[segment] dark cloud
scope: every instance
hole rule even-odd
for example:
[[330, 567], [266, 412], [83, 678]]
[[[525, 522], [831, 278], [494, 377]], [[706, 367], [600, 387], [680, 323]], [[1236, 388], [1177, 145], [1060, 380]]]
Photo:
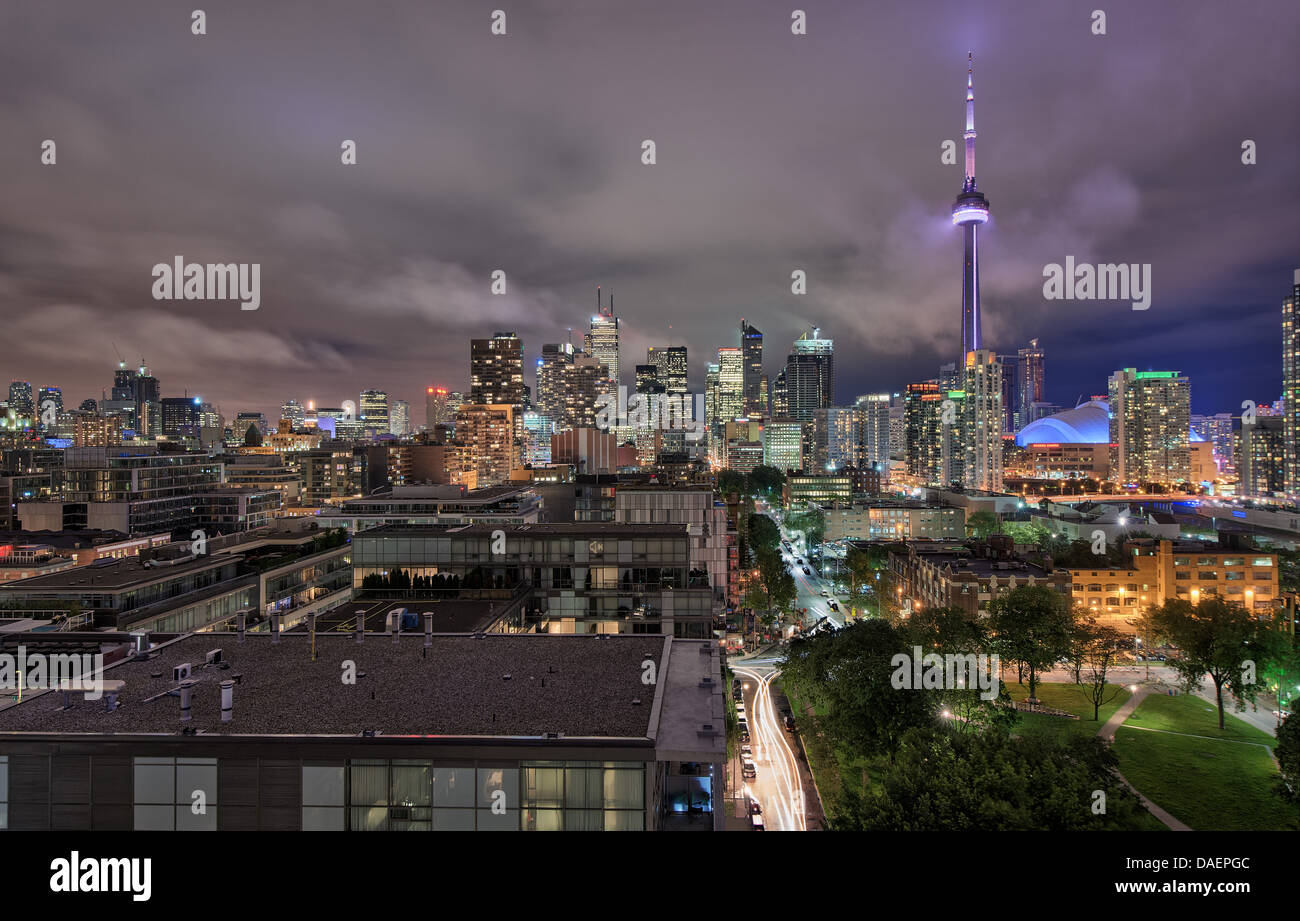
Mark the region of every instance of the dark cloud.
[[[1049, 351], [1049, 397], [1062, 403], [1101, 390], [1117, 366], [1178, 368], [1192, 375], [1195, 409], [1216, 412], [1279, 394], [1278, 305], [1300, 260], [1297, 6], [1289, 0], [1222, 6], [1162, 0], [1111, 8], [1106, 36], [1091, 35], [1089, 10], [1075, 3], [808, 3], [809, 36], [790, 35], [790, 5], [767, 2], [533, 2], [508, 10], [508, 36], [489, 35], [489, 8], [477, 3], [207, 3], [208, 36], [191, 36], [186, 8], [131, 1], [9, 5], [0, 19], [0, 293], [6, 333], [0, 375], [62, 386], [73, 403], [110, 385], [114, 342], [132, 362], [143, 354], [169, 394], [200, 393], [226, 410], [273, 410], [288, 396], [336, 403], [372, 386], [412, 402], [415, 421], [426, 384], [467, 385], [468, 338], [517, 329], [530, 356], [589, 321], [596, 283], [616, 293], [629, 369], [652, 343], [689, 344], [696, 387], [715, 347], [734, 344], [742, 315], [766, 333], [771, 374], [802, 325], [816, 323], [837, 342], [840, 399], [925, 378], [958, 349], [961, 241], [947, 216], [961, 168], [939, 164], [940, 142], [960, 138], [966, 50], [975, 48], [980, 183], [993, 205], [983, 250], [986, 340], [1009, 352], [1036, 336]], [[262, 263], [262, 308], [252, 313], [229, 303], [153, 301], [149, 267], [179, 254], [192, 261]], [[1152, 263], [1155, 300], [1145, 313], [1120, 303], [1044, 302], [1042, 268], [1069, 255], [1080, 261]], [[792, 269], [809, 272], [808, 296], [789, 294]], [[1240, 165], [1242, 139], [1258, 141], [1259, 165]], [[43, 139], [58, 141], [58, 166], [38, 163]], [[341, 140], [357, 140], [358, 165], [339, 163]], [[508, 295], [489, 294], [492, 270], [508, 272]], [[656, 140], [659, 164], [640, 165], [640, 143]]]

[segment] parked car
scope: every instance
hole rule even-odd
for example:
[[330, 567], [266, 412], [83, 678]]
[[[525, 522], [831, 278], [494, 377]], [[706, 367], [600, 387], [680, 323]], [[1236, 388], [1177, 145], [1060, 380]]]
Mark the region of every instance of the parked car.
[[752, 816], [757, 816], [762, 815], [762, 808], [758, 801], [751, 796], [749, 799], [749, 814]]
[[794, 718], [788, 714], [783, 717], [783, 724], [786, 731], [793, 733], [796, 728]]
[[829, 592], [825, 589], [821, 589], [819, 593], [822, 597], [829, 597]]
[[742, 774], [745, 779], [755, 779], [757, 774], [756, 766], [752, 760], [746, 759], [742, 761]]

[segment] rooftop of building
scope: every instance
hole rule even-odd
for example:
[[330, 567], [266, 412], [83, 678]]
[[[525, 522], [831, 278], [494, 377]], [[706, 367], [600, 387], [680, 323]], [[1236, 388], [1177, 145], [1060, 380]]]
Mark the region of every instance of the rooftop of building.
[[[403, 609], [417, 618], [418, 626], [404, 628], [408, 632], [423, 632], [425, 613], [433, 613], [433, 632], [441, 634], [471, 634], [484, 631], [496, 620], [509, 603], [506, 599], [497, 601], [466, 598], [450, 598], [430, 600], [384, 600], [358, 601], [343, 605], [318, 617], [317, 628], [319, 632], [355, 633], [358, 614], [364, 612], [367, 632], [383, 633], [390, 630], [390, 615], [395, 611]], [[305, 633], [309, 629], [304, 621], [292, 629], [293, 633]]]
[[[311, 638], [304, 633], [283, 634], [276, 644], [269, 635], [249, 633], [241, 644], [235, 634], [193, 634], [155, 648], [147, 659], [129, 659], [105, 669], [104, 680], [123, 682], [114, 711], [102, 700], [86, 700], [81, 693], [70, 694], [71, 707], [64, 710], [61, 691], [39, 693], [0, 711], [0, 733], [175, 734], [185, 727], [203, 734], [228, 735], [356, 736], [369, 731], [388, 736], [515, 737], [645, 738], [654, 732], [661, 686], [641, 683], [648, 659], [659, 671], [670, 639], [659, 635], [527, 635], [435, 636], [426, 649], [423, 633], [402, 635], [396, 644], [388, 635], [371, 634], [359, 645], [351, 634], [317, 633], [313, 660]], [[190, 662], [193, 685], [192, 720], [183, 724], [172, 669]], [[221, 722], [220, 682], [234, 679], [232, 721]], [[356, 683], [339, 680], [347, 661], [355, 666]], [[221, 649], [221, 664], [204, 665], [208, 651]]]
[[91, 564], [6, 583], [0, 589], [7, 592], [79, 590], [84, 591], [116, 591], [182, 575], [223, 566], [238, 558], [227, 554], [195, 557], [187, 555], [168, 559], [142, 559], [138, 556], [102, 559]]
[[402, 535], [457, 536], [490, 537], [496, 531], [502, 531], [509, 535], [540, 536], [546, 535], [638, 538], [651, 536], [666, 537], [685, 537], [686, 524], [630, 524], [606, 522], [548, 522], [533, 524], [413, 525], [401, 524], [384, 525], [359, 532], [357, 538], [367, 538]]

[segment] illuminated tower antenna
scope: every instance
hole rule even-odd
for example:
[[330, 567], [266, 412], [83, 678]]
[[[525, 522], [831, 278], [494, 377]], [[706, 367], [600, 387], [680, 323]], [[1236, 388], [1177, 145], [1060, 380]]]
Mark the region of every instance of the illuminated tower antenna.
[[978, 227], [988, 221], [990, 203], [977, 188], [975, 172], [975, 146], [976, 134], [974, 118], [973, 57], [973, 52], [968, 57], [968, 75], [966, 95], [965, 162], [965, 174], [962, 190], [955, 200], [952, 210], [953, 224], [964, 228], [964, 260], [962, 294], [962, 355], [957, 367], [964, 367], [966, 353], [982, 348], [982, 321], [980, 295], [978, 238]]

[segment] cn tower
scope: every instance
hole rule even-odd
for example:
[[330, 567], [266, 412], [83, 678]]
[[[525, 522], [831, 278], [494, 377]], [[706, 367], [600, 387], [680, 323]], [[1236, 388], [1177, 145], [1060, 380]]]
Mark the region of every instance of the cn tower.
[[977, 188], [975, 173], [975, 138], [973, 76], [973, 53], [968, 56], [968, 78], [966, 96], [965, 161], [965, 175], [961, 193], [956, 197], [952, 211], [952, 222], [964, 230], [964, 260], [962, 294], [962, 354], [958, 363], [959, 368], [964, 366], [966, 353], [982, 348], [981, 310], [979, 272], [978, 227], [988, 221], [989, 205], [985, 197]]

